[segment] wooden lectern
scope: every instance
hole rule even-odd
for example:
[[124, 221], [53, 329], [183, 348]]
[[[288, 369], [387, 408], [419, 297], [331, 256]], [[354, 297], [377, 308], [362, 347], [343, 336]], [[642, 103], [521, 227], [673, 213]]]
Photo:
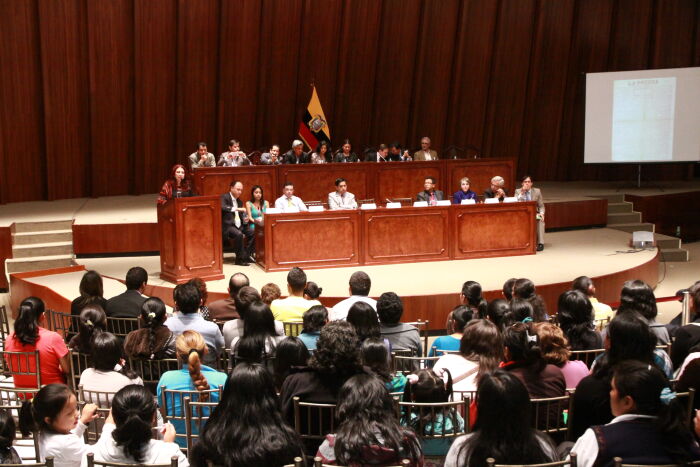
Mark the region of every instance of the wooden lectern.
[[185, 198], [177, 198], [158, 206], [158, 225], [160, 241], [161, 278], [174, 283], [182, 283], [196, 277], [206, 280], [218, 280], [224, 277], [222, 269], [222, 241], [221, 208], [219, 196], [200, 196]]

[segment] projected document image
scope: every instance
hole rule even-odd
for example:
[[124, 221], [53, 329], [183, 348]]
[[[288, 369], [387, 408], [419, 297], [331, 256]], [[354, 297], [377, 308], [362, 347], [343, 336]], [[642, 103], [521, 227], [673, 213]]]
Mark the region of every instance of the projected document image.
[[614, 80], [614, 88], [612, 124], [612, 161], [659, 161], [672, 160], [673, 154], [674, 122], [676, 83], [676, 77], [666, 77], [662, 78]]

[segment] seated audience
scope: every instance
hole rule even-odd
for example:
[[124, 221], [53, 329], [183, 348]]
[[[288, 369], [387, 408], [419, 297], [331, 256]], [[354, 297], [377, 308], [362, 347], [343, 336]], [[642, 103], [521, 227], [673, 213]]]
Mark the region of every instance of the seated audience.
[[460, 204], [466, 200], [474, 200], [476, 203], [478, 200], [478, 196], [475, 192], [471, 190], [470, 185], [470, 181], [468, 177], [463, 177], [460, 181], [460, 190], [454, 193], [452, 197], [452, 204]]
[[595, 330], [594, 317], [592, 305], [587, 296], [578, 290], [570, 290], [563, 293], [559, 296], [558, 303], [557, 317], [561, 329], [569, 342], [571, 350], [586, 350], [599, 349], [603, 347], [603, 343], [601, 335]]
[[412, 466], [423, 466], [423, 458], [419, 441], [412, 430], [402, 427], [396, 417], [393, 399], [386, 390], [383, 382], [373, 375], [359, 374], [350, 378], [340, 389], [336, 414], [338, 422], [336, 433], [327, 435], [317, 454], [326, 465], [397, 465], [404, 459], [409, 459]]
[[430, 138], [424, 136], [421, 140], [421, 150], [414, 153], [413, 158], [414, 161], [425, 161], [438, 160], [438, 155], [436, 151], [430, 148], [431, 142]]
[[556, 449], [549, 437], [532, 427], [532, 410], [528, 391], [519, 379], [507, 371], [497, 370], [484, 376], [479, 382], [476, 402], [478, 417], [472, 432], [456, 439], [452, 445], [445, 460], [445, 467], [469, 467], [486, 466], [487, 458], [494, 458], [498, 464], [515, 464], [519, 465], [554, 462], [558, 460]]
[[140, 318], [141, 328], [130, 332], [126, 337], [124, 344], [125, 353], [128, 357], [133, 358], [156, 360], [171, 358], [175, 358], [175, 341], [177, 336], [164, 324], [167, 318], [165, 303], [160, 298], [152, 297], [146, 300], [143, 305]]
[[211, 320], [226, 321], [238, 318], [240, 317], [236, 309], [235, 298], [242, 287], [249, 286], [249, 278], [244, 274], [239, 272], [232, 275], [229, 280], [228, 288], [229, 298], [218, 300], [209, 304], [209, 319]]
[[[92, 345], [91, 360], [91, 367], [84, 370], [81, 374], [79, 384], [85, 391], [95, 391], [113, 393], [124, 387], [132, 384], [143, 385], [142, 379], [133, 372], [126, 368], [123, 356], [123, 347], [119, 338], [109, 332], [103, 332], [94, 336]], [[111, 394], [108, 399], [112, 399]]]
[[273, 144], [270, 148], [269, 152], [261, 154], [260, 164], [265, 165], [280, 165], [282, 162], [279, 156], [279, 145]]
[[245, 205], [250, 224], [249, 225], [254, 232], [256, 226], [262, 228], [264, 225], [264, 215], [269, 207], [269, 202], [265, 200], [262, 186], [258, 185], [253, 185], [251, 191], [251, 198]]
[[667, 330], [665, 326], [656, 322], [656, 317], [658, 313], [655, 296], [652, 288], [642, 280], [631, 280], [625, 282], [621, 291], [620, 300], [620, 304], [617, 310], [617, 314], [628, 312], [636, 312], [646, 319], [650, 328], [657, 338], [657, 345], [666, 345], [670, 343], [670, 338]]
[[[676, 374], [677, 381], [675, 385], [675, 390], [678, 392], [688, 392], [690, 388], [700, 388], [700, 345], [691, 346], [690, 352], [679, 368]], [[693, 407], [696, 409], [700, 409], [700, 398], [694, 398], [693, 403]]]
[[209, 351], [206, 355], [203, 355], [204, 363], [211, 365], [215, 365], [217, 360], [218, 353], [224, 346], [224, 340], [221, 332], [216, 324], [205, 320], [198, 312], [201, 301], [198, 289], [192, 284], [185, 283], [176, 286], [173, 292], [173, 298], [176, 306], [173, 315], [166, 320], [165, 325], [177, 336], [188, 330], [195, 331], [201, 335], [205, 341]]
[[205, 167], [216, 167], [216, 160], [213, 154], [208, 152], [207, 148], [207, 144], [204, 142], [199, 142], [197, 145], [197, 150], [188, 157], [189, 162], [192, 169], [196, 168]]
[[424, 190], [418, 193], [416, 197], [417, 201], [424, 201], [433, 206], [437, 204], [437, 201], [444, 200], [444, 195], [442, 191], [435, 189], [436, 181], [434, 177], [426, 177], [424, 181]]
[[[189, 462], [175, 442], [176, 431], [172, 424], [165, 424], [162, 439], [153, 439], [152, 432], [153, 421], [156, 417], [157, 407], [154, 397], [147, 389], [139, 385], [128, 385], [117, 392], [113, 398], [110, 415], [105, 422], [100, 438], [95, 445], [90, 447], [90, 451], [94, 453], [94, 460], [98, 462], [152, 465], [157, 464], [169, 464], [172, 456], [178, 457], [178, 467], [189, 467]], [[84, 459], [83, 466], [87, 464]]]
[[306, 367], [310, 356], [309, 351], [300, 338], [291, 336], [282, 338], [277, 345], [277, 353], [274, 362], [274, 375], [276, 388], [280, 389], [287, 376], [295, 369]]
[[473, 313], [473, 318], [485, 318], [488, 302], [483, 298], [481, 285], [475, 281], [465, 281], [461, 289], [460, 298], [461, 304], [469, 306]]
[[595, 296], [596, 290], [593, 282], [588, 276], [578, 276], [572, 283], [572, 289], [577, 290], [585, 294], [588, 298], [594, 310], [595, 320], [602, 320], [606, 318], [612, 319], [613, 315], [612, 309], [609, 305], [599, 302]]
[[434, 369], [437, 373], [444, 369], [448, 370], [452, 376], [453, 387], [455, 391], [476, 391], [478, 383], [484, 376], [498, 368], [503, 356], [503, 337], [496, 325], [485, 319], [475, 319], [466, 324], [463, 335], [460, 341], [459, 354], [444, 354], [435, 364]]
[[330, 210], [357, 209], [358, 206], [354, 194], [347, 191], [347, 181], [343, 178], [339, 178], [335, 180], [336, 191], [332, 192], [328, 194], [328, 206]]
[[[230, 350], [232, 341], [243, 336], [245, 327], [245, 317], [249, 307], [253, 303], [261, 300], [261, 296], [254, 287], [244, 286], [240, 290], [235, 299], [236, 308], [241, 318], [228, 321], [224, 325], [222, 330], [224, 338], [225, 348]], [[284, 336], [284, 327], [282, 322], [274, 320], [274, 323], [277, 336]]]
[[107, 302], [103, 295], [103, 283], [101, 275], [97, 271], [89, 270], [82, 276], [79, 287], [80, 296], [74, 299], [71, 304], [71, 315], [79, 316], [84, 307], [90, 305], [96, 305], [105, 310]]
[[277, 334], [274, 319], [269, 307], [260, 301], [255, 301], [247, 307], [245, 312], [244, 325], [244, 335], [233, 338], [230, 345], [230, 357], [233, 364], [242, 361], [261, 363], [266, 361], [276, 355], [276, 349], [277, 345], [284, 337]]
[[328, 311], [323, 305], [315, 305], [308, 309], [303, 316], [303, 328], [298, 337], [304, 344], [308, 350], [312, 351], [316, 349], [316, 345], [322, 328], [328, 323]]
[[533, 320], [534, 310], [532, 305], [528, 300], [517, 298], [513, 298], [509, 305], [509, 309], [503, 317], [503, 323], [505, 328], [515, 323], [529, 323], [535, 321]]
[[362, 364], [385, 383], [387, 390], [391, 393], [403, 393], [407, 382], [406, 376], [400, 371], [393, 373], [390, 367], [390, 356], [382, 338], [369, 338], [364, 340], [361, 346], [361, 358]]
[[327, 141], [320, 141], [311, 155], [310, 163], [316, 164], [320, 164], [332, 162], [332, 152], [329, 145]]
[[13, 446], [16, 438], [17, 430], [15, 420], [11, 413], [4, 409], [0, 409], [0, 464], [22, 464], [23, 461]]
[[157, 205], [162, 205], [175, 198], [189, 197], [194, 195], [194, 193], [191, 182], [187, 177], [186, 170], [184, 166], [180, 164], [175, 164], [171, 170], [171, 178], [165, 181], [162, 187], [157, 200]]
[[505, 317], [510, 313], [511, 309], [509, 304], [507, 300], [501, 299], [496, 299], [488, 303], [486, 315], [487, 319], [497, 325], [499, 329], [503, 330], [504, 328]]
[[449, 313], [447, 323], [447, 329], [448, 335], [438, 337], [434, 340], [428, 356], [431, 357], [444, 355], [444, 351], [458, 351], [460, 347], [460, 343], [463, 333], [464, 328], [467, 323], [471, 321], [473, 317], [473, 313], [471, 309], [464, 305], [458, 305]]
[[359, 160], [356, 154], [352, 150], [352, 146], [349, 139], [345, 139], [342, 144], [340, 150], [336, 152], [333, 162], [345, 163], [350, 162], [358, 162]]
[[304, 289], [303, 296], [306, 300], [318, 300], [322, 293], [323, 289], [316, 284], [315, 282], [309, 281]]
[[217, 166], [222, 166], [231, 167], [251, 165], [252, 164], [244, 152], [240, 150], [240, 141], [233, 139], [228, 142], [228, 151], [222, 153], [217, 163]]
[[512, 300], [513, 296], [513, 290], [515, 283], [518, 279], [516, 278], [510, 278], [504, 282], [502, 289], [502, 294], [505, 299], [509, 302]]
[[276, 199], [274, 207], [282, 212], [287, 212], [308, 211], [307, 207], [300, 198], [294, 195], [294, 185], [290, 182], [285, 182], [283, 189], [283, 195]]
[[537, 251], [543, 251], [544, 247], [544, 238], [545, 224], [544, 220], [545, 212], [545, 207], [540, 189], [533, 187], [532, 179], [528, 174], [521, 179], [521, 188], [516, 189], [514, 195], [518, 201], [524, 201], [522, 202], [532, 201], [536, 202], [537, 240]]
[[190, 455], [193, 466], [221, 465], [226, 467], [243, 466], [280, 466], [293, 463], [295, 457], [302, 455], [303, 449], [299, 436], [286, 421], [279, 408], [279, 402], [272, 376], [262, 365], [242, 363], [236, 366], [227, 381], [220, 403], [213, 411]]
[[418, 357], [423, 356], [423, 345], [418, 328], [414, 326], [400, 322], [403, 311], [403, 304], [399, 296], [393, 292], [387, 292], [382, 294], [377, 302], [376, 311], [380, 321], [380, 329], [381, 337], [388, 339], [393, 348], [407, 349], [411, 350], [411, 354]]
[[[381, 331], [377, 314], [371, 306], [363, 302], [357, 302], [350, 308], [346, 321], [353, 326], [361, 343], [368, 338], [381, 338]], [[392, 350], [392, 346], [389, 340], [382, 337], [389, 354]]]
[[371, 279], [364, 271], [356, 271], [351, 276], [349, 280], [349, 288], [350, 296], [336, 304], [331, 311], [331, 320], [342, 320], [346, 319], [349, 309], [357, 302], [364, 302], [368, 304], [376, 310], [377, 301], [368, 297], [371, 287]]
[[261, 288], [260, 292], [261, 300], [269, 306], [270, 306], [273, 301], [281, 298], [281, 289], [276, 284], [272, 283], [267, 283]]
[[141, 313], [142, 306], [147, 297], [142, 295], [145, 289], [148, 279], [148, 275], [145, 269], [141, 267], [131, 267], [126, 274], [125, 283], [127, 290], [121, 294], [111, 298], [107, 302], [105, 312], [108, 317], [131, 318], [138, 318]]
[[79, 353], [88, 354], [92, 352], [91, 344], [93, 337], [98, 334], [105, 331], [107, 327], [107, 319], [104, 311], [97, 305], [88, 305], [81, 311], [78, 323], [78, 334], [72, 337], [68, 344], [68, 348], [73, 351]]
[[576, 360], [569, 360], [571, 353], [569, 349], [569, 344], [561, 329], [553, 324], [549, 323], [535, 323], [533, 327], [540, 341], [540, 346], [543, 357], [546, 362], [559, 368], [564, 376], [567, 390], [575, 388], [582, 379], [589, 375], [589, 370], [585, 362]]
[[283, 155], [282, 163], [287, 164], [300, 164], [309, 162], [309, 155], [303, 152], [303, 142], [299, 140], [294, 140], [292, 143], [292, 148]]
[[52, 383], [41, 388], [31, 401], [23, 401], [19, 414], [19, 428], [23, 436], [27, 438], [30, 434], [38, 433], [38, 445], [41, 459], [36, 461], [43, 461], [49, 456], [54, 456], [54, 467], [78, 467], [90, 448], [85, 442], [83, 436], [88, 424], [96, 418], [96, 405], [89, 403], [84, 406], [81, 413], [78, 407], [77, 399], [73, 391], [66, 384]]
[[314, 305], [322, 305], [318, 300], [308, 300], [303, 297], [304, 290], [307, 283], [307, 277], [305, 273], [301, 268], [293, 267], [289, 272], [287, 276], [287, 288], [289, 295], [287, 298], [274, 300], [270, 306], [275, 319], [282, 322], [289, 321], [302, 321], [304, 312]]
[[664, 401], [663, 391], [668, 389], [669, 383], [662, 372], [655, 367], [638, 361], [628, 360], [620, 363], [614, 369], [611, 381], [610, 406], [614, 417], [610, 423], [591, 427], [580, 437], [572, 449], [578, 456], [577, 465], [585, 467], [596, 465], [611, 465], [617, 456], [626, 464], [659, 465], [686, 465], [690, 462], [700, 460], [700, 449], [686, 422], [688, 415], [683, 403], [675, 399], [668, 402]]
[[206, 284], [201, 278], [196, 277], [189, 280], [188, 283], [194, 285], [198, 290], [200, 294], [200, 301], [199, 312], [202, 317], [207, 320], [211, 320], [208, 307], [206, 304], [208, 297], [208, 292]]
[[[57, 333], [46, 329], [39, 324], [45, 324], [45, 306], [43, 301], [36, 297], [28, 297], [20, 303], [18, 314], [14, 324], [14, 330], [4, 343], [4, 350], [15, 352], [39, 352], [40, 367], [36, 368], [30, 363], [30, 369], [39, 372], [42, 386], [54, 383], [65, 383], [70, 374], [71, 368], [71, 360], [70, 353], [61, 336]], [[13, 381], [16, 388], [37, 388], [37, 378], [33, 375], [13, 375]], [[26, 360], [12, 357], [6, 363], [10, 374], [14, 371], [27, 371]]]
[[[680, 304], [684, 302], [685, 293], [688, 292], [690, 302], [689, 305], [692, 306], [692, 297], [700, 288], [700, 279], [694, 283], [694, 284], [687, 288], [676, 290], [675, 296]], [[683, 313], [679, 312], [675, 317], [670, 320], [666, 326], [671, 337], [673, 340], [678, 329], [681, 327], [683, 319]], [[689, 322], [696, 322], [700, 317], [694, 309], [689, 313]]]
[[692, 348], [700, 344], [700, 312], [700, 287], [695, 287], [690, 297], [689, 310], [691, 316], [695, 315], [696, 319], [691, 323], [685, 326], [680, 327], [676, 332], [674, 340], [671, 349], [671, 358], [674, 368], [678, 368], [690, 353]]
[[546, 308], [545, 303], [541, 296], [537, 294], [535, 285], [531, 280], [524, 278], [516, 280], [513, 287], [513, 295], [514, 297], [526, 300], [530, 302], [533, 308], [533, 321], [538, 322], [550, 320]]
[[[445, 456], [449, 450], [454, 438], [423, 439], [423, 436], [431, 436], [452, 434], [465, 430], [464, 421], [461, 415], [453, 409], [451, 414], [440, 411], [434, 412], [427, 410], [420, 412], [414, 409], [410, 414], [404, 413], [401, 417], [401, 424], [412, 428], [421, 441], [422, 451], [425, 456]], [[408, 382], [403, 399], [409, 402], [432, 404], [449, 402], [453, 399], [453, 384], [451, 376], [448, 370], [444, 370], [436, 372], [430, 369], [422, 369], [413, 374], [408, 376]]]
[[502, 202], [504, 198], [508, 196], [508, 191], [505, 187], [505, 183], [504, 179], [500, 176], [496, 176], [491, 179], [490, 184], [490, 188], [484, 191], [484, 199], [494, 198], [498, 198]]

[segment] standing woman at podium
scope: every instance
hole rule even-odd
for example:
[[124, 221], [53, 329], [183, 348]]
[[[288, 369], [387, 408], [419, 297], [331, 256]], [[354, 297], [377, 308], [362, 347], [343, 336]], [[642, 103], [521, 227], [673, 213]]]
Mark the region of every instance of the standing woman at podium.
[[190, 180], [186, 178], [186, 171], [184, 166], [180, 164], [177, 164], [172, 167], [171, 174], [171, 178], [165, 181], [160, 192], [157, 202], [159, 205], [164, 204], [168, 201], [174, 198], [188, 197], [193, 196], [193, 192]]

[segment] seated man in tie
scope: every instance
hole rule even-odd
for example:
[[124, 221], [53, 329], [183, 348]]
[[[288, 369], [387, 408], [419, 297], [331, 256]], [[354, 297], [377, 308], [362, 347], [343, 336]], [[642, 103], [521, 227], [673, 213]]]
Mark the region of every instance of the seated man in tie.
[[435, 190], [435, 179], [432, 177], [426, 177], [424, 183], [424, 191], [418, 193], [417, 197], [417, 201], [426, 201], [429, 205], [433, 206], [437, 204], [437, 201], [443, 200], [444, 198], [443, 192], [439, 190]]
[[274, 144], [270, 147], [269, 152], [261, 154], [260, 164], [264, 165], [279, 165], [282, 163], [279, 157], [279, 145]]
[[339, 178], [335, 180], [336, 191], [328, 194], [328, 205], [330, 210], [355, 209], [357, 208], [357, 203], [353, 194], [347, 191], [347, 181], [343, 178]]
[[544, 234], [544, 217], [545, 209], [542, 195], [540, 189], [533, 187], [533, 183], [530, 176], [527, 175], [521, 179], [522, 187], [515, 190], [514, 196], [520, 201], [535, 201], [537, 204], [536, 212], [537, 222], [537, 251], [542, 251], [544, 248], [543, 238]]
[[233, 181], [230, 185], [230, 192], [221, 195], [222, 223], [223, 238], [228, 238], [233, 239], [236, 256], [235, 264], [243, 266], [248, 266], [252, 261], [251, 256], [254, 251], [254, 232], [248, 224], [248, 220], [244, 204], [240, 197], [243, 191], [243, 184], [239, 181]]
[[216, 167], [216, 160], [213, 154], [208, 152], [207, 145], [205, 142], [199, 142], [197, 146], [197, 151], [193, 153], [189, 156], [189, 161], [192, 169], [196, 168], [205, 167]]
[[496, 176], [491, 179], [491, 184], [490, 188], [484, 191], [484, 198], [498, 198], [501, 202], [507, 195], [507, 191], [504, 186], [505, 183], [503, 178], [499, 176]]
[[292, 182], [285, 182], [283, 189], [283, 195], [276, 200], [274, 207], [282, 212], [303, 211], [308, 211], [307, 207], [299, 197], [294, 196], [294, 187]]
[[430, 149], [431, 141], [429, 137], [423, 137], [421, 140], [421, 150], [417, 151], [413, 156], [413, 160], [418, 161], [427, 161], [438, 160], [438, 156], [435, 150]]
[[303, 145], [302, 141], [298, 140], [294, 140], [292, 144], [292, 149], [284, 154], [283, 163], [286, 164], [296, 164], [309, 163], [309, 155], [303, 152]]
[[238, 166], [251, 165], [251, 163], [244, 152], [240, 151], [240, 141], [233, 139], [229, 141], [228, 147], [228, 151], [221, 154], [217, 164], [219, 166], [226, 166], [233, 167]]
[[402, 162], [411, 161], [412, 159], [407, 150], [402, 150], [398, 142], [392, 142], [389, 146], [389, 157], [391, 161], [400, 161]]

